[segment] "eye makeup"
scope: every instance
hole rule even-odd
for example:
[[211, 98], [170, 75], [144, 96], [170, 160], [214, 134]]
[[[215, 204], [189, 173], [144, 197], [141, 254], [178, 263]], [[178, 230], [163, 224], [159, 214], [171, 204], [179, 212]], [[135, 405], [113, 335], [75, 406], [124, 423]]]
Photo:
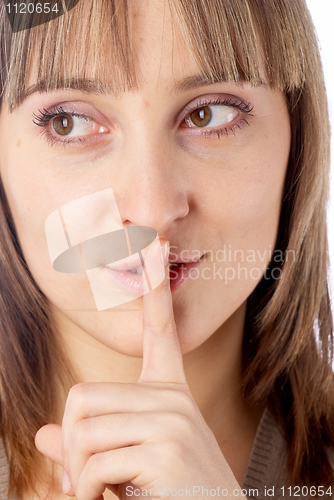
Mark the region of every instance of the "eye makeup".
[[[237, 129], [241, 129], [242, 124], [250, 125], [247, 117], [252, 116], [253, 107], [251, 103], [234, 96], [220, 96], [219, 95], [198, 97], [186, 106], [181, 114], [180, 125], [181, 130], [199, 137], [211, 138], [215, 136], [219, 139], [223, 137], [227, 137], [231, 134], [235, 135]], [[42, 128], [42, 134], [51, 146], [80, 146], [91, 143], [101, 138], [101, 134], [107, 134], [111, 131], [91, 116], [86, 109], [84, 113], [74, 109], [69, 105], [64, 104], [54, 106], [49, 109], [39, 109], [37, 113], [33, 113], [33, 123], [37, 126]], [[223, 123], [216, 123], [218, 118]]]

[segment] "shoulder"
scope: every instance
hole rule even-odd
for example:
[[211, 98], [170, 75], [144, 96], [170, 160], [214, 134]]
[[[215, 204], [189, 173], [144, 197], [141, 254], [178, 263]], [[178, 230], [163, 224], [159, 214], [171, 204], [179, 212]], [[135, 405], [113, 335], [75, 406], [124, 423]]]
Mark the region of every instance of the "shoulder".
[[258, 427], [243, 484], [243, 488], [248, 492], [247, 497], [250, 499], [268, 499], [268, 497], [280, 498], [281, 487], [287, 484], [287, 448], [285, 440], [281, 432], [269, 410], [265, 409]]
[[[265, 409], [258, 427], [247, 469], [243, 484], [248, 499], [253, 500], [268, 500], [270, 497], [276, 500], [282, 500], [287, 498], [300, 497], [305, 499], [314, 498], [314, 492], [296, 487], [292, 487], [289, 478], [287, 465], [288, 459], [288, 451], [286, 442], [283, 434], [269, 410]], [[327, 451], [331, 465], [334, 469], [334, 449], [327, 449]], [[326, 495], [320, 495], [327, 499], [334, 498], [334, 487]]]
[[9, 471], [9, 467], [2, 438], [0, 438], [0, 499], [3, 500], [8, 499], [8, 485]]

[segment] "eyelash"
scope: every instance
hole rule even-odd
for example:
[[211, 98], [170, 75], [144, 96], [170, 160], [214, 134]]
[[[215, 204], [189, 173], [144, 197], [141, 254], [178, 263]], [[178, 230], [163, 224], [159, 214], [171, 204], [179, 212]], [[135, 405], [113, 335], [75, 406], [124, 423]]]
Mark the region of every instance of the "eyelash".
[[[195, 110], [210, 106], [224, 106], [231, 107], [240, 111], [244, 116], [236, 124], [219, 128], [203, 129], [201, 132], [201, 127], [192, 127], [186, 126], [187, 129], [193, 128], [200, 131], [197, 135], [203, 136], [210, 139], [215, 134], [219, 139], [224, 135], [227, 137], [232, 132], [234, 136], [236, 129], [241, 129], [241, 123], [243, 122], [250, 125], [245, 116], [253, 116], [252, 112], [254, 107], [249, 103], [244, 102], [240, 99], [226, 98], [222, 99], [216, 98], [214, 99], [199, 99], [184, 109], [188, 112], [183, 121], [185, 121]], [[38, 110], [39, 114], [33, 113], [33, 123], [38, 126], [44, 129], [41, 135], [45, 135], [48, 142], [52, 145], [59, 145], [68, 146], [74, 143], [84, 143], [89, 141], [85, 136], [81, 137], [56, 139], [50, 132], [47, 127], [48, 127], [52, 119], [62, 115], [68, 115], [81, 118], [87, 121], [92, 119], [84, 115], [73, 110], [67, 111], [60, 106], [56, 106], [51, 110], [44, 109]]]
[[52, 145], [61, 145], [66, 146], [72, 143], [83, 143], [87, 141], [87, 138], [82, 138], [78, 137], [72, 138], [67, 138], [57, 139], [53, 136], [51, 134], [47, 128], [53, 118], [64, 115], [69, 115], [72, 117], [78, 117], [84, 119], [85, 121], [89, 121], [92, 119], [85, 115], [77, 112], [73, 110], [68, 111], [64, 110], [61, 106], [55, 106], [51, 111], [44, 108], [43, 110], [38, 110], [39, 114], [33, 113], [33, 123], [38, 126], [44, 128], [41, 135], [45, 135], [48, 142]]
[[[240, 99], [228, 98], [221, 99], [218, 98], [214, 99], [208, 99], [198, 100], [193, 104], [185, 108], [188, 113], [185, 119], [189, 118], [190, 114], [196, 110], [209, 106], [217, 105], [231, 107], [240, 111], [244, 115], [236, 124], [219, 128], [203, 129], [204, 131], [199, 134], [200, 135], [209, 138], [216, 134], [219, 140], [224, 134], [227, 138], [230, 132], [232, 132], [234, 136], [236, 129], [241, 129], [241, 123], [244, 122], [249, 126], [249, 123], [245, 116], [253, 116], [252, 112], [254, 108], [250, 102], [246, 103]], [[189, 128], [194, 128], [199, 131], [202, 127], [186, 127]]]

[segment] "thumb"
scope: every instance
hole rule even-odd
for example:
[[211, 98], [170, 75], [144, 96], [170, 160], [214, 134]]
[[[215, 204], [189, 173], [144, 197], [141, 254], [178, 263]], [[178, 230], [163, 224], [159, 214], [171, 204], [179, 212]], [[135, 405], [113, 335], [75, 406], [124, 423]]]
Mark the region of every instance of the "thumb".
[[[55, 424], [48, 424], [40, 428], [35, 437], [35, 443], [36, 447], [40, 452], [53, 461], [62, 466], [62, 426]], [[74, 496], [74, 494], [71, 486], [66, 483], [67, 495]], [[64, 471], [64, 476], [68, 476]], [[70, 483], [70, 481], [68, 477], [68, 483]]]
[[62, 466], [62, 429], [60, 425], [53, 424], [49, 424], [42, 427], [37, 433], [35, 437], [35, 444], [38, 450], [43, 454], [52, 460]]

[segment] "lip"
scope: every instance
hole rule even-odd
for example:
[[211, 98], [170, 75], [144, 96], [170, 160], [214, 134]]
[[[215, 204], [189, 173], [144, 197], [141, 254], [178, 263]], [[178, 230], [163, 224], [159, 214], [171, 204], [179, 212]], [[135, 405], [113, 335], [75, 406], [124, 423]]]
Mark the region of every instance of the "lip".
[[191, 277], [191, 270], [197, 268], [201, 263], [204, 259], [204, 254], [200, 259], [196, 261], [190, 261], [178, 263], [179, 262], [171, 262], [174, 264], [180, 264], [170, 269], [170, 284], [171, 292], [173, 293], [181, 288]]
[[[134, 298], [142, 296], [143, 292], [142, 274], [135, 274], [129, 271], [129, 269], [133, 269], [137, 267], [141, 267], [141, 262], [139, 258], [135, 256], [130, 256], [125, 262], [112, 264], [104, 267], [104, 268], [114, 282], [120, 286], [120, 288], [134, 295]], [[191, 277], [191, 270], [199, 266], [204, 258], [204, 254], [198, 261], [176, 262], [170, 262], [170, 264], [178, 264], [177, 266], [173, 266], [170, 270], [170, 287], [172, 293], [180, 289]]]
[[[143, 291], [142, 274], [136, 274], [132, 273], [128, 270], [117, 270], [108, 266], [103, 267], [109, 274], [111, 278], [115, 283], [119, 285], [120, 288], [134, 295], [134, 298], [143, 295]], [[138, 266], [132, 266], [127, 269], [132, 269], [135, 267], [140, 267]]]

